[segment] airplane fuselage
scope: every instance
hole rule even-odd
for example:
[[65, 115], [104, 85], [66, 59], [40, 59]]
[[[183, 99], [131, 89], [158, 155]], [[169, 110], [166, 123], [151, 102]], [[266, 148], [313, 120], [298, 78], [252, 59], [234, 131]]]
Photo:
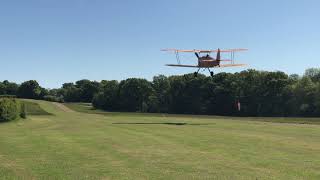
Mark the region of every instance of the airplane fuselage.
[[220, 61], [214, 59], [210, 57], [201, 57], [199, 58], [198, 59], [198, 66], [200, 67], [204, 67], [204, 68], [208, 67], [212, 67], [219, 66], [220, 65]]

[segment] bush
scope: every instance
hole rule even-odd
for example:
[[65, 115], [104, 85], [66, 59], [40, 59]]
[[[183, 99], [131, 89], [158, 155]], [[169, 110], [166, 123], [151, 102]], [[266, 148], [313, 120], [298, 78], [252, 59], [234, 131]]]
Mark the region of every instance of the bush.
[[54, 102], [59, 102], [63, 103], [64, 102], [63, 97], [54, 96], [50, 95], [47, 95], [43, 97], [44, 100]]
[[19, 117], [21, 108], [20, 105], [20, 103], [14, 99], [10, 98], [1, 98], [0, 101], [0, 122], [2, 122], [14, 120]]
[[20, 116], [21, 118], [26, 119], [26, 111], [25, 104], [23, 103], [21, 103]]

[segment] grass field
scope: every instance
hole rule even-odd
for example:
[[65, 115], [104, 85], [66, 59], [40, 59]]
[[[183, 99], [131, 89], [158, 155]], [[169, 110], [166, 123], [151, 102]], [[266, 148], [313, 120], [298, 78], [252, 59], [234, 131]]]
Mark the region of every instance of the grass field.
[[29, 115], [52, 115], [46, 111], [42, 108], [41, 108], [39, 104], [35, 102], [32, 101], [34, 100], [29, 100], [25, 99], [23, 100], [22, 101], [22, 102], [25, 106], [26, 109], [26, 113]]
[[[264, 122], [273, 120], [269, 118], [263, 119], [228, 118], [204, 116], [182, 116], [154, 114], [108, 113], [93, 110], [87, 105], [68, 104], [68, 107], [82, 112], [67, 112], [50, 102], [38, 101], [32, 101], [39, 104], [42, 110], [53, 115], [29, 115], [27, 120], [23, 120], [0, 124], [0, 179], [320, 179], [320, 125], [291, 123], [299, 119], [281, 118], [285, 123]], [[317, 123], [318, 119], [306, 119], [305, 122]]]

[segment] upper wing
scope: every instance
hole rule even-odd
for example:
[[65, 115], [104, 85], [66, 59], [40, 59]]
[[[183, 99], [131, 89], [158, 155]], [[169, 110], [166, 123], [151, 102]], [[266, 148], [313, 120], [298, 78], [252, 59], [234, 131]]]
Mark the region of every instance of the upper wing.
[[[191, 50], [187, 50], [171, 49], [163, 49], [160, 51], [165, 51], [180, 52], [190, 52], [205, 53], [218, 52], [219, 50], [218, 49], [214, 50], [196, 50], [198, 49]], [[248, 49], [239, 48], [237, 49], [230, 49], [220, 50], [220, 52], [224, 53], [225, 52], [234, 52], [247, 51]]]
[[173, 49], [163, 49], [160, 51], [165, 51], [180, 52], [199, 52], [197, 53], [201, 52], [205, 52], [203, 51], [210, 52], [210, 50], [195, 50], [197, 49], [191, 50], [187, 50]]
[[170, 66], [179, 67], [186, 67], [199, 68], [199, 66], [193, 65], [187, 65], [173, 64], [166, 64], [166, 66]]
[[221, 67], [228, 67], [241, 66], [246, 66], [246, 64], [226, 64], [224, 65], [214, 66], [218, 68]]
[[[230, 49], [220, 50], [220, 52], [235, 52], [248, 51], [248, 49], [243, 48], [240, 48], [236, 49]], [[213, 52], [218, 52], [218, 50], [214, 50]]]

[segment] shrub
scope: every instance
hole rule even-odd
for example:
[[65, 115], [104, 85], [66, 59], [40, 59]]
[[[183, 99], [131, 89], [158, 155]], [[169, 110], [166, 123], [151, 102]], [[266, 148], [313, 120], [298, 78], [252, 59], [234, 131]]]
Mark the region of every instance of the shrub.
[[44, 100], [54, 102], [59, 102], [63, 103], [64, 101], [63, 97], [54, 96], [50, 95], [47, 95], [43, 97]]
[[2, 98], [4, 97], [0, 98], [0, 122], [11, 121], [16, 119], [19, 117], [26, 119], [26, 111], [25, 104], [23, 103], [21, 103], [15, 99], [11, 97], [12, 98]]
[[20, 108], [20, 103], [14, 99], [10, 98], [0, 98], [0, 122], [10, 121], [16, 119], [20, 115], [20, 111], [21, 107]]
[[21, 106], [20, 113], [20, 117], [24, 119], [26, 118], [26, 111], [25, 104], [23, 103], [21, 103], [21, 104], [20, 108]]

